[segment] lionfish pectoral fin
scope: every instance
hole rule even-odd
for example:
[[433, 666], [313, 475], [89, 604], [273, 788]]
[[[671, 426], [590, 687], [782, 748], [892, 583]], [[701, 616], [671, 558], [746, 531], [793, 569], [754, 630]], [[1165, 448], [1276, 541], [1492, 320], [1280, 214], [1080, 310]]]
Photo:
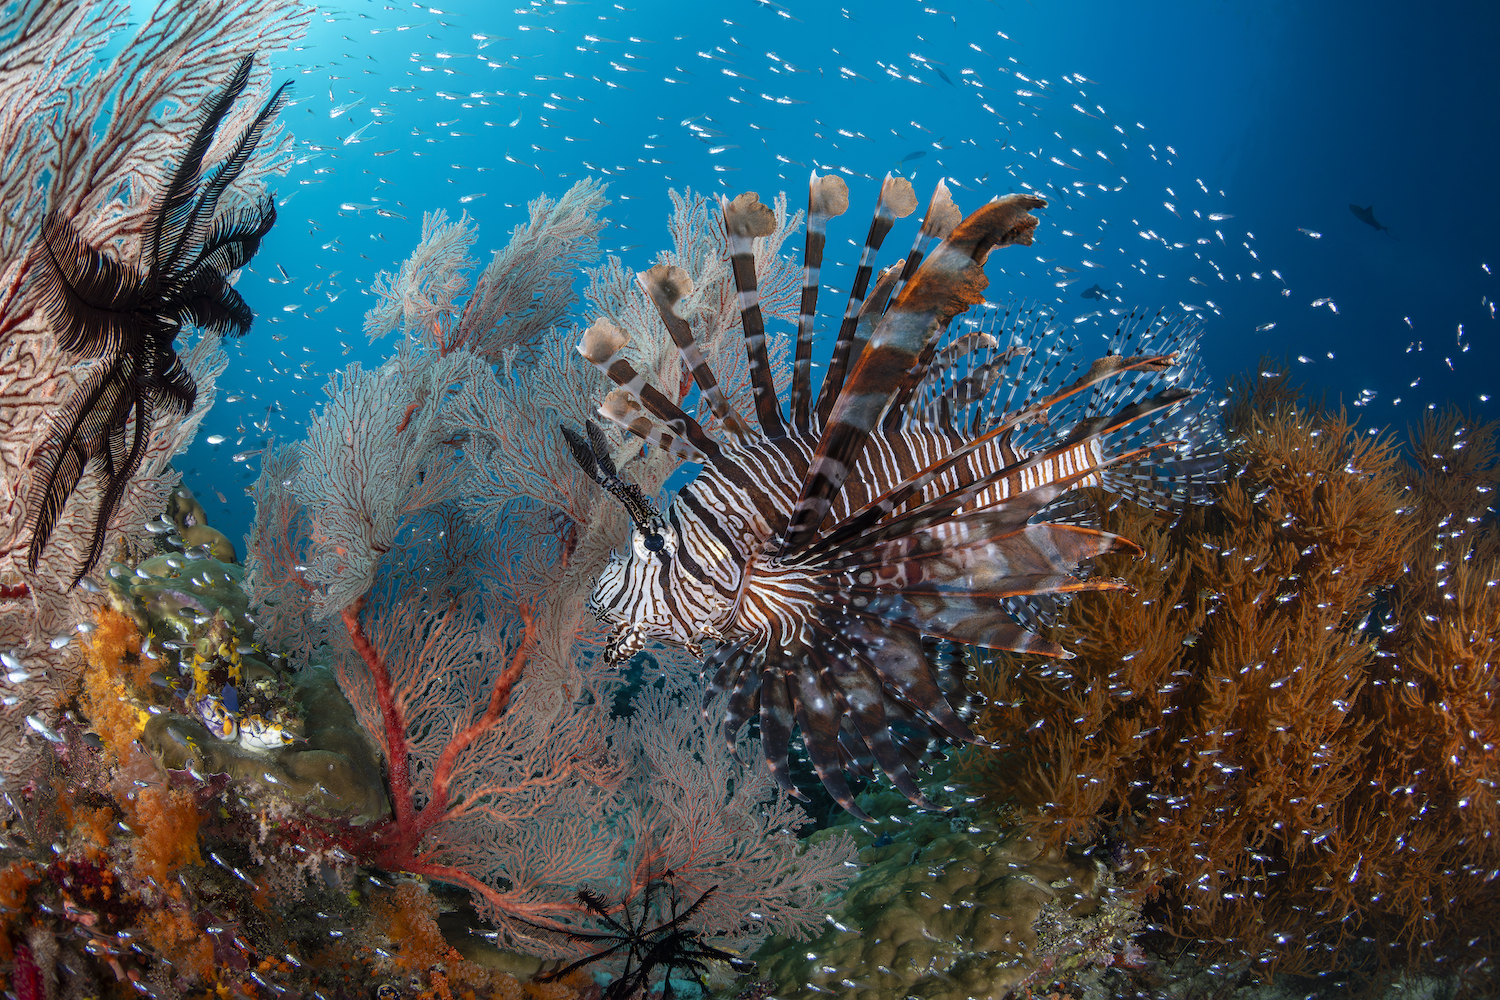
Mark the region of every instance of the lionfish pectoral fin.
[[826, 637], [835, 647], [837, 659], [830, 669], [831, 678], [842, 694], [847, 718], [852, 725], [855, 736], [873, 757], [877, 765], [894, 787], [920, 808], [933, 808], [932, 804], [912, 778], [891, 735], [886, 707], [885, 693], [880, 679], [873, 666], [831, 634]]
[[806, 658], [808, 651], [802, 650], [804, 659], [799, 668], [788, 673], [788, 683], [795, 711], [795, 717], [811, 762], [824, 787], [840, 806], [861, 820], [869, 820], [868, 816], [856, 803], [845, 778], [839, 743], [840, 722], [845, 709], [841, 694], [825, 681], [824, 672]]
[[799, 790], [789, 776], [788, 755], [794, 719], [794, 708], [789, 686], [791, 675], [795, 674], [797, 665], [785, 662], [778, 654], [776, 659], [767, 661], [760, 669], [761, 679], [759, 691], [762, 752], [770, 774], [779, 788], [800, 801], [807, 801], [806, 795]]
[[861, 611], [846, 616], [839, 621], [839, 634], [850, 647], [868, 662], [880, 678], [888, 697], [894, 696], [924, 717], [946, 738], [964, 742], [973, 742], [974, 734], [952, 709], [937, 682], [921, 646], [920, 631], [902, 623], [883, 620], [878, 616]]

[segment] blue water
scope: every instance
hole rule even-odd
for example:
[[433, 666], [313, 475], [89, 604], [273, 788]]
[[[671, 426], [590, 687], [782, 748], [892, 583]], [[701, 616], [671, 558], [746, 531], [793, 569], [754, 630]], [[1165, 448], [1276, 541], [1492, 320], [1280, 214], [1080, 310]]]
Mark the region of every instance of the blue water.
[[[989, 298], [1058, 299], [1065, 319], [1084, 317], [1100, 308], [1197, 309], [1208, 318], [1204, 355], [1218, 383], [1266, 355], [1287, 356], [1309, 388], [1360, 405], [1365, 426], [1402, 428], [1425, 407], [1452, 401], [1493, 417], [1500, 403], [1493, 309], [1500, 197], [1492, 183], [1500, 86], [1489, 47], [1500, 34], [1500, 6], [1377, 3], [1203, 2], [870, 3], [580, 3], [507, 6], [476, 0], [439, 0], [443, 8], [353, 2], [317, 18], [302, 50], [275, 56], [277, 76], [296, 80], [295, 105], [283, 112], [304, 160], [276, 184], [281, 218], [238, 288], [259, 314], [255, 329], [239, 343], [203, 433], [228, 435], [219, 447], [199, 440], [180, 464], [215, 521], [238, 543], [252, 515], [244, 492], [259, 463], [231, 464], [232, 454], [259, 446], [268, 431], [282, 440], [299, 439], [328, 372], [355, 360], [375, 363], [394, 343], [368, 345], [360, 330], [372, 274], [397, 267], [417, 242], [424, 210], [468, 211], [479, 223], [481, 264], [525, 216], [525, 201], [593, 173], [610, 181], [606, 250], [643, 269], [668, 242], [668, 187], [789, 194], [798, 208], [810, 168], [845, 172], [852, 210], [834, 226], [829, 256], [850, 263], [882, 175], [893, 168], [912, 176], [921, 195], [946, 176], [962, 209], [1027, 185], [1052, 199], [1033, 247], [1005, 250], [991, 261]], [[1370, 206], [1389, 234], [1357, 220], [1348, 205]], [[1096, 283], [1118, 297], [1104, 304], [1079, 297]], [[1104, 331], [1110, 315], [1081, 320]]]

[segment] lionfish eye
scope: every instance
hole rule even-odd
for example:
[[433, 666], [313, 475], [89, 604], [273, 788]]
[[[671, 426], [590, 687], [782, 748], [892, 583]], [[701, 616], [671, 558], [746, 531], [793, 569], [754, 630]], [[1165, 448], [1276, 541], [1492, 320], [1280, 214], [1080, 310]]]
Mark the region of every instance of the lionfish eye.
[[643, 544], [646, 549], [651, 552], [656, 552], [662, 550], [665, 545], [665, 541], [662, 535], [656, 532], [651, 532], [644, 537]]

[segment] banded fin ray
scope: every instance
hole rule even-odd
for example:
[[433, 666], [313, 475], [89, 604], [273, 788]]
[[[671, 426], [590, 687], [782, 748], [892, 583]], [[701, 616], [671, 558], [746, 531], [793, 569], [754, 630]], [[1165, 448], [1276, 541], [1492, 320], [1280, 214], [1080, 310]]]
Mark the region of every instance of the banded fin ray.
[[1010, 195], [992, 202], [966, 218], [924, 262], [882, 320], [831, 408], [785, 533], [780, 553], [785, 557], [810, 544], [874, 428], [898, 390], [902, 378], [928, 343], [957, 313], [981, 300], [988, 281], [982, 268], [992, 248], [1013, 244], [1030, 245], [1038, 221], [1027, 209], [1045, 207], [1046, 200], [1033, 195]]
[[619, 386], [641, 401], [647, 411], [665, 424], [676, 437], [684, 438], [710, 461], [717, 461], [723, 456], [719, 444], [706, 433], [696, 420], [647, 381], [623, 354], [630, 336], [607, 318], [600, 317], [586, 330], [577, 346], [578, 352]]
[[826, 428], [830, 412], [842, 390], [848, 369], [855, 359], [852, 348], [860, 310], [867, 293], [877, 254], [896, 220], [910, 215], [915, 209], [917, 202], [910, 182], [904, 178], [897, 178], [888, 173], [884, 180], [857, 269], [825, 379], [820, 392], [817, 408], [821, 422]]
[[753, 242], [755, 238], [769, 236], [776, 231], [775, 216], [771, 208], [759, 202], [756, 193], [748, 192], [733, 199], [721, 198], [720, 203], [745, 338], [750, 380], [758, 420], [764, 434], [771, 439], [784, 437], [786, 433], [774, 384], [766, 344], [764, 321], [760, 305]]
[[689, 323], [676, 310], [677, 304], [693, 291], [691, 277], [680, 267], [659, 264], [637, 276], [637, 281], [655, 306], [665, 326], [677, 347], [685, 367], [689, 370], [714, 416], [724, 423], [736, 440], [744, 440], [751, 432], [744, 420], [726, 399], [698, 345]]
[[810, 177], [804, 252], [803, 284], [801, 294], [791, 394], [791, 413], [793, 429], [800, 434], [807, 434], [811, 425], [811, 362], [817, 304], [828, 219], [844, 214], [848, 206], [848, 189], [844, 181], [835, 175], [818, 176], [814, 170]]

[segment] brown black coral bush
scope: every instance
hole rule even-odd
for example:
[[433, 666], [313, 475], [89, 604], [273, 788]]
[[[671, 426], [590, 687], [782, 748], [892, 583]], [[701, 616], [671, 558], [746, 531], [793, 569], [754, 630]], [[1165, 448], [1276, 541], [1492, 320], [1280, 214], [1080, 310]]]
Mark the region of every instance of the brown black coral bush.
[[1411, 464], [1391, 437], [1362, 431], [1344, 413], [1301, 404], [1282, 385], [1239, 385], [1241, 404], [1230, 409], [1239, 472], [1220, 489], [1216, 504], [1176, 520], [1120, 503], [1105, 514], [1106, 527], [1141, 542], [1146, 558], [1100, 558], [1098, 572], [1123, 577], [1138, 589], [1134, 597], [1082, 593], [1066, 608], [1055, 634], [1078, 658], [1057, 664], [1008, 655], [983, 663], [981, 732], [1003, 748], [966, 758], [968, 780], [1050, 842], [1106, 840], [1128, 848], [1135, 891], [1154, 898], [1159, 925], [1202, 955], [1247, 962], [1259, 972], [1380, 974], [1395, 966], [1475, 960], [1496, 951], [1500, 921], [1500, 826], [1496, 641], [1500, 636], [1500, 545], [1485, 502], [1496, 479], [1495, 429], [1453, 413], [1431, 416], [1413, 435]]

